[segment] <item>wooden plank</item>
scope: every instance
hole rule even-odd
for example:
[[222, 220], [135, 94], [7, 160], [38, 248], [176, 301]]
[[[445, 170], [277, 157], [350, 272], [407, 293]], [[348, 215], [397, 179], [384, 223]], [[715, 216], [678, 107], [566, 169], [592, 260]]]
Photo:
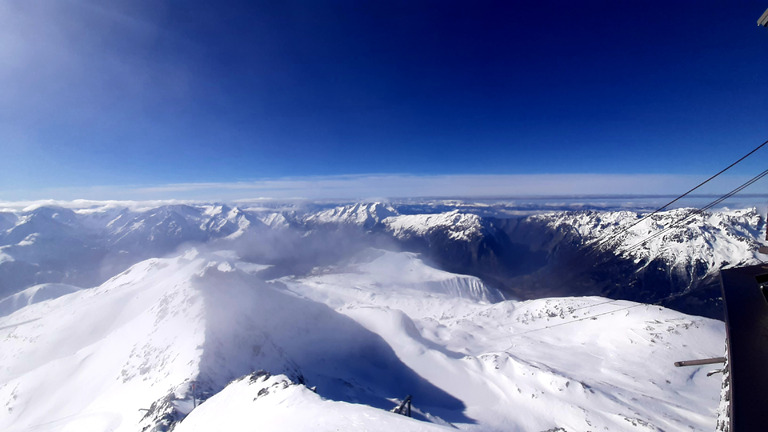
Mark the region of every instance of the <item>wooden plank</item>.
[[727, 349], [730, 373], [730, 432], [741, 432], [765, 430], [768, 423], [768, 369], [768, 300], [763, 289], [768, 279], [768, 265], [758, 265], [721, 271], [721, 283], [725, 308], [727, 336]]

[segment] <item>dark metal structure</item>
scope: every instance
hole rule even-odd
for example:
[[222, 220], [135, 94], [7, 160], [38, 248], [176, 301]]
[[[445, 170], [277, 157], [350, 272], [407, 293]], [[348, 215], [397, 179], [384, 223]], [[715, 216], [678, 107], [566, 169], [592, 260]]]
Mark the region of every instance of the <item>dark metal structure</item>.
[[757, 265], [720, 271], [726, 321], [729, 392], [729, 432], [742, 432], [768, 430], [768, 373], [765, 369], [768, 365], [768, 265]]
[[393, 409], [392, 412], [406, 416], [411, 417], [411, 404], [412, 396], [408, 394], [405, 399], [401, 403], [401, 404]]
[[694, 366], [714, 364], [725, 363], [726, 361], [725, 357], [717, 357], [715, 358], [703, 359], [697, 360], [693, 360], [679, 361], [674, 363], [675, 367], [679, 367]]

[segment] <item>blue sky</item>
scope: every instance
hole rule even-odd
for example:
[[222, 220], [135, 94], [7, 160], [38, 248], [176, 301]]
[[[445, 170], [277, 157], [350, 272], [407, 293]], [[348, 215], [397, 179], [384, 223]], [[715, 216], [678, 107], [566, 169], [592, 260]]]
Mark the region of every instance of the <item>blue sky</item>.
[[[719, 170], [768, 138], [768, 29], [755, 26], [766, 2], [649, 2], [259, 1], [253, 2], [13, 0], [0, 3], [0, 200], [55, 198], [117, 199], [150, 191], [162, 197], [216, 199], [219, 192], [241, 188], [244, 195], [280, 196], [266, 186], [290, 182], [297, 195], [314, 186], [334, 184], [326, 195], [412, 195], [414, 179], [441, 187], [436, 194], [450, 194], [454, 185], [469, 182], [475, 194], [559, 194], [578, 183], [577, 193], [633, 193], [676, 193]], [[765, 169], [766, 149], [733, 173], [745, 179]]]

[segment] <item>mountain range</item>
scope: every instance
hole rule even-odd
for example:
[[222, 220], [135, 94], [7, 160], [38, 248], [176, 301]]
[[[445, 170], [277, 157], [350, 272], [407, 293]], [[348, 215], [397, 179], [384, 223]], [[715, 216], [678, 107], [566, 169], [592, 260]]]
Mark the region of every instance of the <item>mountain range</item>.
[[[511, 298], [532, 299], [553, 296], [591, 295], [653, 303], [679, 293], [691, 293], [664, 304], [687, 313], [723, 318], [717, 276], [719, 269], [759, 262], [758, 248], [765, 229], [765, 219], [754, 209], [724, 210], [691, 215], [684, 226], [672, 225], [690, 214], [691, 209], [678, 209], [659, 213], [626, 230], [644, 214], [632, 211], [562, 211], [511, 216], [501, 209], [473, 208], [457, 205], [432, 206], [431, 213], [424, 205], [372, 203], [358, 203], [346, 205], [230, 206], [221, 204], [169, 205], [145, 208], [110, 204], [77, 209], [42, 206], [0, 213], [0, 299], [41, 283], [62, 283], [82, 287], [96, 286], [129, 266], [147, 258], [165, 256], [188, 244], [239, 249], [247, 258], [274, 265], [273, 272], [302, 273], [319, 264], [327, 264], [369, 246], [418, 253], [435, 267], [451, 272], [476, 276]], [[642, 244], [645, 239], [667, 229], [664, 233]]]
[[[706, 376], [707, 367], [673, 368], [673, 361], [723, 355], [724, 324], [713, 318], [719, 295], [712, 291], [720, 268], [755, 263], [766, 221], [753, 209], [715, 211], [691, 216], [690, 221], [644, 243], [640, 243], [691, 213], [686, 208], [664, 212], [643, 220], [640, 212], [579, 210], [513, 215], [503, 209], [477, 209], [460, 204], [314, 203], [189, 204], [151, 205], [108, 203], [84, 206], [37, 206], [0, 212], [0, 401], [0, 428], [11, 431], [387, 430], [579, 431], [713, 430], [721, 379]], [[390, 412], [409, 395], [412, 401], [412, 418]], [[653, 304], [672, 295], [675, 310]]]

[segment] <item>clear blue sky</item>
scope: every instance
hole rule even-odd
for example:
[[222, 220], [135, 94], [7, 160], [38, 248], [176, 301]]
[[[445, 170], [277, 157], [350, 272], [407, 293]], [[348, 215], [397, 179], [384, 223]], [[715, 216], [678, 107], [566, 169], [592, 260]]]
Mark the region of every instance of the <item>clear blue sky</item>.
[[[756, 20], [768, 5], [765, 1], [714, 2], [520, 1], [153, 1], [11, 0], [0, 5], [0, 199], [42, 198], [68, 188], [154, 186], [191, 183], [221, 184], [291, 178], [327, 179], [342, 175], [389, 174], [424, 176], [467, 175], [628, 174], [708, 176], [768, 138], [768, 29], [756, 27]], [[741, 168], [740, 174], [751, 176], [765, 169], [768, 149]]]

